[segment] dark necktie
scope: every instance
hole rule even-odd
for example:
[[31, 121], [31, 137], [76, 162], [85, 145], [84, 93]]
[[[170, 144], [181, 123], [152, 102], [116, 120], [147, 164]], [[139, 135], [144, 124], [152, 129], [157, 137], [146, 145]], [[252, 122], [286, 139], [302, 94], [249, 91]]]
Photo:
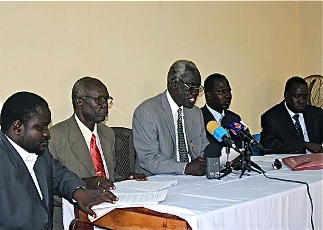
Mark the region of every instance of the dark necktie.
[[178, 140], [178, 147], [180, 162], [189, 162], [185, 139], [183, 130], [182, 115], [182, 109], [180, 108], [179, 107], [178, 112], [177, 126]]
[[302, 128], [299, 121], [299, 114], [295, 114], [293, 117], [294, 121], [295, 119], [295, 124], [296, 130], [299, 136], [299, 139], [303, 141], [304, 141], [304, 137]]
[[97, 176], [100, 176], [106, 178], [106, 175], [105, 170], [103, 165], [103, 161], [98, 147], [96, 143], [96, 137], [93, 133], [92, 136], [90, 143], [90, 155], [91, 155], [94, 166], [95, 171]]

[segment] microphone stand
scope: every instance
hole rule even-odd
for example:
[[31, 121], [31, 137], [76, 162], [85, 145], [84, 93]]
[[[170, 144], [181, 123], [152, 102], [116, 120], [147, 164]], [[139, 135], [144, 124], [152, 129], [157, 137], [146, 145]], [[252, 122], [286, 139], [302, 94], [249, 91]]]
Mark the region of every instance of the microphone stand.
[[[252, 153], [250, 148], [248, 144], [249, 143], [244, 142], [245, 147], [244, 151], [242, 151], [240, 155], [241, 155], [241, 170], [242, 170], [239, 178], [242, 178], [246, 171], [250, 172], [252, 171], [256, 172], [260, 174], [263, 172], [264, 172], [261, 168], [260, 166], [259, 166], [255, 163], [251, 161], [250, 157]], [[249, 176], [251, 175], [247, 174], [245, 174]], [[256, 168], [258, 169], [253, 169]], [[252, 168], [253, 167], [255, 168]]]
[[221, 170], [222, 173], [224, 173], [217, 178], [219, 180], [224, 177], [228, 175], [232, 172], [231, 164], [229, 160], [230, 147], [229, 149], [229, 147], [225, 147], [226, 149], [227, 159], [226, 163], [225, 168]]

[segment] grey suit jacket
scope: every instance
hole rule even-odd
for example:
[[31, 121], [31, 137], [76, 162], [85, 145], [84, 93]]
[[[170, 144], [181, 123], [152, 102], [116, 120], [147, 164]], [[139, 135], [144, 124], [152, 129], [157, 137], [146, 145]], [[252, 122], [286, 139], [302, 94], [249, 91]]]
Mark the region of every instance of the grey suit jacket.
[[[55, 125], [50, 128], [51, 139], [50, 142], [49, 147], [53, 157], [57, 159], [70, 170], [76, 173], [81, 178], [90, 177], [95, 176], [95, 169], [87, 146], [83, 136], [78, 126], [73, 114], [70, 118]], [[114, 148], [115, 142], [115, 136], [113, 130], [104, 124], [98, 124], [98, 132], [104, 156], [109, 172], [109, 177], [111, 181], [114, 181], [114, 171], [116, 162], [115, 157], [115, 152]], [[62, 229], [62, 223], [61, 200], [55, 196], [54, 222], [55, 220], [54, 229]]]
[[52, 229], [53, 201], [55, 194], [63, 196], [72, 203], [72, 195], [77, 187], [84, 187], [85, 183], [73, 173], [71, 172], [58, 161], [52, 157], [47, 148], [43, 154], [38, 156], [37, 160], [34, 166], [34, 170], [44, 199], [42, 201], [31, 176], [27, 168], [19, 154], [14, 148], [2, 132], [0, 132], [0, 153], [1, 157], [0, 164], [0, 206], [2, 210], [0, 213], [0, 229], [10, 230], [21, 229], [29, 230], [30, 229]]
[[[140, 105], [136, 109], [133, 116], [133, 122], [132, 126], [134, 146], [137, 154], [136, 172], [148, 175], [169, 173], [174, 174], [183, 174], [184, 172], [185, 163], [176, 161], [176, 151], [177, 153], [175, 128], [174, 121], [170, 106], [165, 92], [145, 101]], [[199, 156], [203, 156], [205, 148], [209, 143], [206, 137], [202, 113], [198, 107], [195, 106], [190, 109], [184, 108], [183, 111], [185, 121], [186, 139], [188, 141], [189, 149], [189, 153], [192, 159], [194, 159]]]

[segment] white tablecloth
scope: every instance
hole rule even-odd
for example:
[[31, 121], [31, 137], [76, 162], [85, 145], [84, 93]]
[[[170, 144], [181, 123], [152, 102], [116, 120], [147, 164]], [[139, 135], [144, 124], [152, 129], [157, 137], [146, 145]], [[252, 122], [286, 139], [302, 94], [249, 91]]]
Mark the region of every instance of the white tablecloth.
[[[205, 177], [188, 176], [180, 175], [161, 175], [149, 177], [149, 181], [160, 181], [177, 180], [177, 185], [168, 188], [167, 198], [158, 205], [149, 205], [143, 206], [153, 210], [176, 215], [186, 220], [193, 229], [205, 230], [218, 229], [232, 230], [247, 229], [259, 229], [263, 230], [268, 229], [285, 229], [298, 230], [311, 229], [310, 218], [311, 213], [310, 202], [306, 190], [306, 186], [301, 184], [267, 179], [264, 175], [251, 172], [250, 175], [244, 174], [242, 178], [239, 178], [241, 171], [236, 171], [219, 180], [215, 179], [210, 180]], [[323, 203], [322, 199], [323, 177], [322, 170], [293, 171], [283, 164], [282, 170], [273, 170], [271, 165], [276, 157], [281, 160], [282, 155], [255, 156], [251, 159], [266, 171], [268, 176], [292, 180], [306, 181], [310, 186], [310, 192], [313, 200], [314, 210], [313, 216], [315, 229], [323, 229], [323, 223], [322, 219], [323, 213]], [[114, 185], [118, 186], [118, 182]]]

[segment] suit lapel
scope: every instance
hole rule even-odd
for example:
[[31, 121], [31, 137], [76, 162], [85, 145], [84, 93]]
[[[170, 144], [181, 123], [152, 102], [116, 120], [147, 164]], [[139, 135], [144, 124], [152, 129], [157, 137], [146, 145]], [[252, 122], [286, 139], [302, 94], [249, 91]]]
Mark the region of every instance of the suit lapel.
[[92, 159], [90, 155], [89, 150], [87, 146], [83, 136], [75, 120], [74, 115], [69, 119], [69, 121], [70, 131], [68, 139], [70, 143], [71, 149], [71, 150], [76, 157], [85, 167], [90, 173], [91, 175], [95, 175]]
[[109, 163], [112, 161], [108, 159], [109, 155], [105, 153], [108, 153], [113, 149], [108, 140], [110, 137], [101, 129], [101, 125], [99, 124], [98, 123], [97, 129], [101, 145], [101, 146], [105, 160], [108, 170], [109, 178], [112, 179], [114, 179], [110, 177], [113, 175], [111, 171], [112, 170], [113, 170], [111, 165]]
[[315, 130], [315, 122], [314, 122], [315, 120], [308, 111], [307, 107], [303, 113], [306, 129], [309, 140], [310, 143], [311, 141], [312, 139], [313, 141], [312, 134], [312, 130]]
[[299, 137], [294, 124], [291, 117], [290, 116], [284, 104], [284, 102], [283, 101], [280, 105], [281, 113], [281, 120], [282, 126], [280, 127], [285, 127], [286, 131], [286, 135], [289, 134], [295, 139], [298, 139]]
[[[48, 187], [47, 174], [48, 170], [46, 167], [50, 166], [45, 162], [44, 163], [44, 159], [42, 156], [38, 156], [36, 163], [35, 161], [34, 169], [39, 186], [43, 197], [43, 202], [42, 203], [47, 210], [48, 211], [49, 197], [49, 193], [47, 192], [51, 190]], [[38, 191], [37, 192], [38, 194]]]
[[4, 135], [1, 132], [1, 138], [6, 145], [8, 149], [8, 153], [16, 170], [15, 177], [16, 175], [17, 181], [21, 182], [26, 189], [37, 201], [41, 202], [41, 199], [39, 195], [38, 191], [30, 174], [23, 160], [15, 149]]
[[166, 92], [165, 90], [165, 92], [161, 94], [161, 107], [163, 110], [163, 116], [165, 120], [165, 122], [171, 135], [173, 142], [174, 147], [176, 143], [176, 137], [175, 130], [174, 121], [171, 108], [167, 99]]

